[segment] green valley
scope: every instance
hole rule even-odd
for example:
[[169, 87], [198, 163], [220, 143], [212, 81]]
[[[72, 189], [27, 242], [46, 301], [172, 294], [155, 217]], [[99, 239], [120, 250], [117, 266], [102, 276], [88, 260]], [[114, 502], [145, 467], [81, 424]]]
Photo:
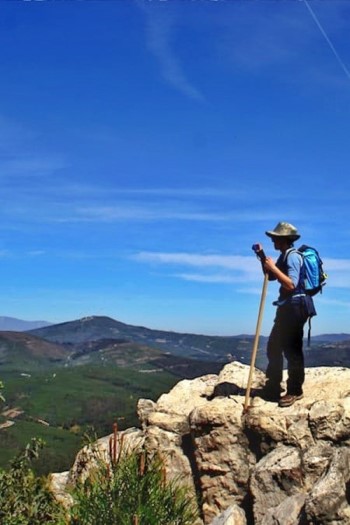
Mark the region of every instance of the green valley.
[[0, 466], [6, 466], [9, 460], [34, 436], [43, 438], [47, 444], [41, 455], [40, 461], [36, 466], [39, 472], [49, 472], [69, 469], [77, 450], [81, 447], [84, 433], [88, 432], [100, 436], [108, 434], [111, 430], [113, 422], [117, 422], [120, 429], [137, 425], [136, 404], [140, 396], [155, 400], [177, 382], [178, 378], [166, 372], [146, 373], [124, 368], [86, 365], [84, 366], [36, 372], [23, 375], [13, 371], [0, 373], [5, 386], [4, 393], [7, 409], [3, 409], [2, 422], [4, 428], [0, 428]]
[[[64, 471], [70, 467], [77, 451], [83, 444], [84, 434], [100, 437], [110, 433], [114, 422], [122, 429], [138, 425], [136, 410], [138, 398], [146, 398], [156, 401], [161, 394], [167, 391], [181, 379], [189, 379], [208, 374], [217, 374], [227, 362], [234, 360], [249, 364], [251, 356], [253, 337], [248, 335], [225, 337], [174, 333], [127, 325], [106, 317], [95, 316], [60, 324], [47, 326], [27, 332], [0, 331], [0, 379], [4, 384], [5, 401], [2, 405], [0, 413], [0, 467], [8, 465], [9, 460], [33, 437], [41, 437], [47, 444], [35, 466], [38, 472]], [[305, 347], [305, 366], [350, 366], [350, 344], [348, 334], [330, 335], [313, 337], [311, 347]], [[266, 364], [265, 349], [266, 337], [261, 337], [256, 366], [264, 371]]]

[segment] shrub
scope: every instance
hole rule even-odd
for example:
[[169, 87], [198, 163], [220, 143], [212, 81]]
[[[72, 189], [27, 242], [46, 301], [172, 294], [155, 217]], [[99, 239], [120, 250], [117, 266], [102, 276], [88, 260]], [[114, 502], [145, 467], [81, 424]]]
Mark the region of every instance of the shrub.
[[166, 481], [163, 461], [158, 457], [149, 457], [144, 450], [120, 451], [117, 458], [115, 446], [110, 446], [111, 463], [107, 465], [102, 461], [98, 461], [98, 467], [92, 471], [86, 481], [77, 486], [72, 495], [76, 502], [71, 511], [71, 525], [191, 525], [195, 522], [197, 515], [195, 502], [186, 489], [182, 487], [175, 481]]
[[0, 469], [0, 523], [3, 525], [47, 525], [51, 524], [62, 525], [67, 522], [62, 508], [56, 501], [46, 485], [46, 478], [35, 476], [29, 465], [33, 459], [38, 457], [38, 452], [43, 445], [42, 441], [34, 438], [21, 453], [12, 460], [10, 464], [10, 469], [6, 471]]

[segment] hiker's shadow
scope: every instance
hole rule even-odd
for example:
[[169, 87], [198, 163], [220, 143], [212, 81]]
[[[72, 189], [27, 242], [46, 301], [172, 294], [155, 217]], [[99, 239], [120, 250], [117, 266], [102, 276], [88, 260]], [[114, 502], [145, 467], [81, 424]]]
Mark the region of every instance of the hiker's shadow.
[[[212, 394], [204, 396], [210, 401], [214, 399], [222, 397], [239, 396], [245, 396], [246, 392], [246, 388], [243, 388], [234, 383], [228, 382], [227, 381], [216, 384], [212, 393]], [[262, 388], [252, 388], [250, 393], [252, 397], [258, 396]]]

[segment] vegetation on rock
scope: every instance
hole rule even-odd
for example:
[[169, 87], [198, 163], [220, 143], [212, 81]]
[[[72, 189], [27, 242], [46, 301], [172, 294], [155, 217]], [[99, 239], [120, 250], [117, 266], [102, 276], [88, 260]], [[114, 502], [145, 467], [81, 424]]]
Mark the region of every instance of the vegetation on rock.
[[73, 499], [75, 503], [70, 511], [72, 525], [137, 525], [141, 524], [154, 525], [192, 525], [197, 517], [197, 505], [186, 489], [175, 480], [166, 480], [165, 468], [162, 459], [159, 455], [149, 456], [144, 449], [123, 450], [123, 442], [118, 440], [116, 431], [110, 442], [110, 460], [107, 464], [99, 456], [96, 448], [96, 468], [91, 470], [86, 480], [77, 485], [72, 492]]

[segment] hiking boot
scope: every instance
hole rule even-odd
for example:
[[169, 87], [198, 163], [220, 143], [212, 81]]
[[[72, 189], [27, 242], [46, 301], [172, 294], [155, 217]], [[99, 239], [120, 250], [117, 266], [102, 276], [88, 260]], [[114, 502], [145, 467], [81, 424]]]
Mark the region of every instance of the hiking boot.
[[282, 389], [278, 388], [279, 389], [268, 387], [270, 386], [264, 386], [259, 393], [260, 397], [266, 401], [277, 402], [280, 400], [281, 394]]
[[302, 399], [303, 398], [303, 394], [296, 395], [290, 394], [286, 394], [286, 395], [279, 399], [279, 406], [282, 407], [288, 407], [292, 405], [298, 400]]

